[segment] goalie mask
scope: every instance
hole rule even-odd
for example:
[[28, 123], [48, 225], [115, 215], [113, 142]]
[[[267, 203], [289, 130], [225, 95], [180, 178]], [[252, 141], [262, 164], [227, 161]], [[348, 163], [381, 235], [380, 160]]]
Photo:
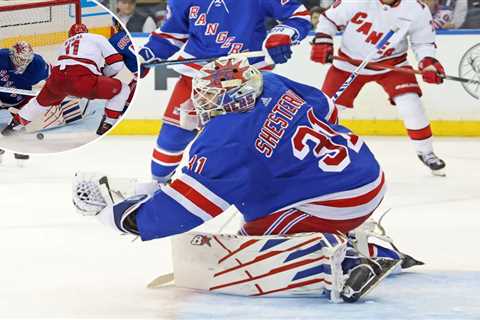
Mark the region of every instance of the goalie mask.
[[254, 67], [250, 65], [247, 59], [237, 58], [222, 58], [208, 64], [201, 69], [200, 75], [194, 78], [192, 85], [192, 100], [201, 126], [205, 125], [210, 119], [218, 115], [234, 112], [245, 112], [251, 110], [255, 105], [256, 99], [261, 93], [263, 89], [263, 81], [262, 74]]
[[10, 59], [14, 66], [17, 74], [23, 74], [27, 68], [34, 58], [34, 53], [31, 45], [24, 41], [20, 41], [15, 44], [9, 49], [9, 53]]

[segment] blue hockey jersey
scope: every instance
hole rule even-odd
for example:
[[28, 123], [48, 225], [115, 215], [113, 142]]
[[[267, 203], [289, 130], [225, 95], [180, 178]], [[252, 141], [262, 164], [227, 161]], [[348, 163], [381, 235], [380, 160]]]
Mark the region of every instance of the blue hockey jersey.
[[[285, 29], [289, 29], [294, 43], [298, 42], [307, 36], [311, 28], [310, 15], [307, 9], [295, 0], [168, 0], [168, 19], [162, 27], [151, 35], [146, 46], [151, 49], [155, 56], [161, 59], [166, 59], [178, 52], [178, 58], [205, 58], [219, 56], [246, 51], [257, 51], [262, 49], [262, 45], [267, 33], [265, 22], [268, 17], [278, 20]], [[176, 66], [176, 70], [182, 74], [191, 75], [196, 69], [196, 65], [187, 65], [185, 66]], [[262, 59], [251, 59], [251, 64], [259, 63]]]
[[[49, 77], [49, 66], [41, 56], [35, 53], [33, 60], [22, 74], [15, 73], [15, 68], [9, 57], [9, 49], [0, 49], [0, 86], [27, 90], [32, 90], [32, 86]], [[14, 106], [21, 103], [26, 97], [21, 95], [0, 92], [0, 102], [10, 106]]]
[[119, 53], [123, 56], [124, 62], [129, 71], [134, 74], [138, 74], [138, 66], [137, 59], [134, 47], [132, 41], [125, 31], [121, 31], [114, 34], [109, 40], [112, 45], [117, 51]]
[[184, 167], [181, 175], [170, 184], [164, 186], [140, 207], [137, 216], [137, 223], [142, 239], [147, 240], [187, 231], [220, 214], [231, 205], [235, 205], [247, 221], [258, 219], [279, 210], [294, 208], [323, 219], [344, 220], [367, 216], [372, 213], [382, 200], [385, 189], [383, 174], [377, 161], [363, 140], [341, 125], [336, 124], [336, 108], [322, 92], [312, 87], [301, 84], [272, 73], [264, 73], [264, 89], [253, 110], [245, 113], [229, 113], [215, 118], [208, 122], [191, 147], [188, 166]]

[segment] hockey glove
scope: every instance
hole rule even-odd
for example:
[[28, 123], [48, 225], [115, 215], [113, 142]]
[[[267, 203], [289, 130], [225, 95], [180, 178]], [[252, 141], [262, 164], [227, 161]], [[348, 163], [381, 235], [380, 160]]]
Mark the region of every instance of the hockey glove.
[[272, 34], [268, 36], [265, 42], [265, 47], [269, 55], [275, 64], [280, 64], [285, 63], [291, 58], [292, 54], [291, 45], [292, 45], [292, 41], [290, 36], [285, 34], [280, 34]]
[[333, 40], [331, 36], [327, 34], [321, 33], [317, 33], [313, 39], [311, 45], [312, 43], [311, 56], [311, 60], [315, 62], [324, 64], [333, 62], [333, 55], [334, 51], [333, 44]]
[[148, 73], [150, 69], [145, 67], [144, 64], [147, 63], [151, 63], [156, 61], [160, 59], [156, 58], [153, 52], [150, 48], [146, 47], [142, 47], [139, 51], [140, 69], [140, 78], [144, 78]]
[[438, 60], [434, 58], [430, 57], [426, 57], [421, 60], [419, 64], [419, 68], [422, 73], [423, 80], [428, 83], [435, 84], [441, 84], [446, 76], [445, 70]]

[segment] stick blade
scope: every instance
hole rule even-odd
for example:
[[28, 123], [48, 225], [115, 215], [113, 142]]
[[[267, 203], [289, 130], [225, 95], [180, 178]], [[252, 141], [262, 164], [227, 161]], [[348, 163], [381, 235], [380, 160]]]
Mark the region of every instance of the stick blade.
[[149, 283], [147, 286], [148, 289], [154, 289], [159, 288], [174, 281], [174, 275], [173, 273], [169, 273], [164, 275], [159, 276]]

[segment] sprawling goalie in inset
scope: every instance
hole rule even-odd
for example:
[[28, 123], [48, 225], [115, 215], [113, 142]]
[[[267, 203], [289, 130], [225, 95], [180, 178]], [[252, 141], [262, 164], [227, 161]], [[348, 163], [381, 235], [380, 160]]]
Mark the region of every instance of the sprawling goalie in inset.
[[[250, 246], [252, 241], [263, 243], [258, 236], [293, 235], [304, 233], [318, 233], [320, 238], [308, 240], [309, 248], [287, 249], [289, 256], [271, 266], [271, 275], [299, 266], [291, 261], [315, 252], [320, 255], [299, 265], [306, 269], [280, 281], [280, 286], [307, 292], [313, 288], [322, 289], [349, 302], [355, 301], [373, 287], [399, 264], [407, 267], [419, 263], [409, 256], [379, 246], [371, 247], [364, 243], [363, 256], [374, 256], [373, 251], [377, 252], [375, 259], [365, 258], [352, 246], [347, 246], [346, 234], [362, 225], [381, 203], [385, 193], [385, 176], [379, 164], [363, 140], [348, 129], [337, 124], [337, 111], [330, 99], [319, 90], [271, 73], [261, 73], [244, 59], [222, 59], [206, 65], [193, 81], [192, 99], [196, 113], [181, 114], [197, 124], [201, 131], [191, 147], [188, 164], [170, 183], [161, 185], [154, 193], [137, 195], [119, 202], [106, 176], [78, 175], [74, 187], [74, 202], [78, 209], [86, 213], [95, 214], [119, 231], [138, 235], [144, 240], [166, 237], [186, 232], [221, 214], [233, 204], [242, 213], [245, 223], [240, 232], [248, 241], [242, 247]], [[230, 287], [248, 280], [236, 280], [235, 275], [218, 284], [221, 275], [241, 267], [221, 266], [209, 289], [214, 290], [229, 287], [228, 293], [252, 294], [258, 295], [269, 291], [262, 290], [255, 294], [255, 286]], [[298, 241], [287, 237], [261, 245], [256, 253], [264, 253], [283, 241]], [[313, 283], [309, 277], [319, 275]], [[258, 258], [255, 262], [263, 261], [267, 258]]]
[[[0, 49], [0, 111], [9, 112], [14, 116], [34, 97], [32, 89], [36, 85], [47, 79], [50, 73], [50, 66], [39, 53], [35, 53], [31, 45], [25, 41], [18, 41], [9, 48]], [[89, 102], [78, 99], [69, 97], [57, 105], [51, 106], [42, 119], [38, 123], [39, 128], [46, 129], [62, 124], [70, 123], [81, 119], [83, 110]], [[20, 160], [28, 159], [28, 155], [15, 154], [16, 158]]]
[[82, 24], [73, 24], [69, 31], [69, 38], [64, 42], [52, 71], [37, 97], [30, 100], [19, 112], [14, 114], [11, 124], [2, 132], [6, 135], [11, 135], [25, 127], [44, 118], [52, 106], [59, 105], [69, 96], [91, 99], [106, 99], [105, 116], [99, 126], [97, 133], [99, 135], [103, 134], [117, 122], [122, 113], [130, 93], [130, 88], [119, 80], [112, 77], [119, 73], [124, 66], [123, 58], [109, 42], [106, 38], [100, 35], [89, 33], [87, 27]]

